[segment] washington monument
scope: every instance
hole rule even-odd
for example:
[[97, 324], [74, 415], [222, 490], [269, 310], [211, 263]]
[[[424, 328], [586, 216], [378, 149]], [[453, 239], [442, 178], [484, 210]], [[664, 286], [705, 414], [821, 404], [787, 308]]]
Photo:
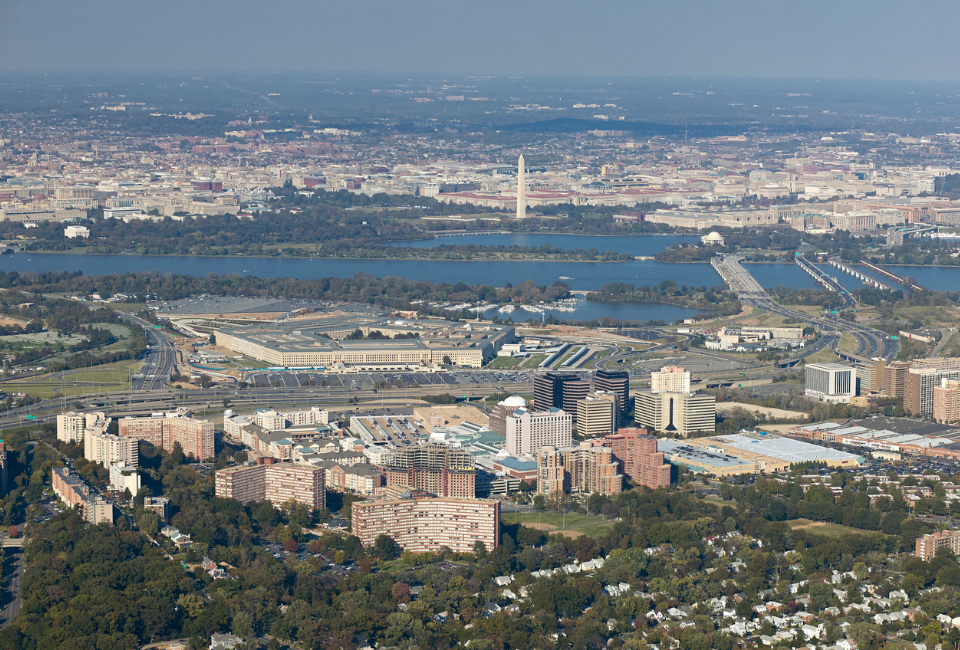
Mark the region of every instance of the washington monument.
[[516, 219], [524, 219], [526, 215], [526, 200], [525, 196], [526, 192], [525, 179], [525, 163], [523, 153], [518, 158], [518, 181], [517, 194]]

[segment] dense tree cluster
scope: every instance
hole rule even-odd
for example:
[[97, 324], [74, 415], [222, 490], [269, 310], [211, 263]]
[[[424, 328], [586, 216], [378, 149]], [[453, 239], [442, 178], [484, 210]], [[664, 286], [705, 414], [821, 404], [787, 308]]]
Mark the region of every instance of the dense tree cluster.
[[671, 304], [708, 311], [713, 314], [728, 316], [739, 313], [742, 307], [734, 292], [724, 291], [722, 287], [689, 287], [685, 285], [679, 286], [674, 280], [665, 280], [653, 287], [645, 286], [636, 287], [632, 284], [616, 283], [606, 284], [598, 290], [588, 294], [587, 299], [597, 302], [629, 302]]

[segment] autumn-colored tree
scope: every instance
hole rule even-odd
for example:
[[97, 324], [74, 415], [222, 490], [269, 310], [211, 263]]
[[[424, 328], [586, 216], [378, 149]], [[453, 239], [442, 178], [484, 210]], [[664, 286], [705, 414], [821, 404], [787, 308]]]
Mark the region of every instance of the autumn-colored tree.
[[284, 549], [289, 552], [295, 552], [299, 549], [299, 545], [295, 539], [291, 537], [287, 539], [284, 543]]

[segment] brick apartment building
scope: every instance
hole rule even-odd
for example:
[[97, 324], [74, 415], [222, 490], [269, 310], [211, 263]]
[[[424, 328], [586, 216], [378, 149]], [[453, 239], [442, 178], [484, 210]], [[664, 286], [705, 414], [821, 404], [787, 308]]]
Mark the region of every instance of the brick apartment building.
[[618, 465], [611, 448], [587, 441], [577, 445], [559, 448], [550, 446], [543, 447], [537, 454], [537, 494], [549, 496], [562, 493], [583, 494], [598, 493], [608, 495], [622, 492], [623, 475], [618, 472]]
[[325, 480], [323, 468], [283, 462], [279, 463], [266, 462], [262, 464], [239, 466], [215, 471], [215, 493], [217, 497], [236, 499], [243, 503], [269, 499], [276, 507], [292, 499], [317, 511], [325, 507]]
[[916, 539], [915, 557], [923, 560], [928, 561], [934, 557], [940, 548], [948, 548], [955, 554], [960, 554], [960, 530], [945, 530], [924, 535]]
[[657, 440], [655, 436], [648, 435], [645, 429], [621, 429], [618, 433], [604, 438], [603, 443], [611, 448], [614, 458], [618, 464], [619, 471], [641, 485], [655, 489], [669, 486], [671, 482], [671, 466], [665, 462], [663, 453], [657, 451]]
[[184, 453], [200, 461], [215, 457], [214, 442], [214, 427], [212, 422], [185, 417], [176, 413], [165, 413], [142, 418], [126, 417], [119, 419], [119, 436], [144, 440], [168, 452], [172, 452], [175, 444], [179, 443]]
[[379, 535], [388, 534], [404, 551], [419, 552], [435, 552], [444, 546], [456, 552], [472, 552], [476, 541], [482, 541], [488, 551], [499, 545], [500, 531], [500, 502], [496, 500], [442, 497], [373, 500], [352, 503], [352, 531], [366, 548], [372, 546]]
[[472, 457], [468, 452], [440, 443], [429, 443], [395, 450], [380, 467], [384, 475], [386, 486], [408, 486], [444, 497], [474, 498], [476, 494], [476, 470]]
[[76, 474], [68, 468], [52, 468], [52, 487], [56, 495], [65, 505], [79, 509], [84, 519], [90, 523], [97, 524], [104, 522], [114, 524], [113, 506], [111, 502], [92, 492], [89, 486]]

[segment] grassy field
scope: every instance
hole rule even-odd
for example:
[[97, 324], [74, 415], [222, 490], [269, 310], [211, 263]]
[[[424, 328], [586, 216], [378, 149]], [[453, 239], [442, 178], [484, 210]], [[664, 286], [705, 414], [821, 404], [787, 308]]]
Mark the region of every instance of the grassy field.
[[802, 518], [785, 522], [794, 530], [804, 530], [810, 533], [832, 537], [838, 537], [851, 534], [881, 534], [875, 531], [866, 531], [839, 524], [827, 522], [820, 522]]
[[833, 351], [828, 348], [825, 348], [806, 358], [806, 363], [825, 363], [837, 361], [839, 358]]
[[92, 392], [101, 384], [99, 389], [104, 392], [118, 391], [129, 387], [129, 375], [137, 372], [142, 364], [141, 360], [130, 360], [82, 369], [63, 372], [63, 379], [52, 374], [47, 374], [28, 378], [21, 381], [12, 381], [0, 383], [0, 389], [8, 393], [20, 392], [46, 399], [56, 394], [68, 396]]
[[605, 533], [614, 525], [614, 521], [610, 519], [605, 519], [599, 516], [570, 513], [564, 515], [553, 512], [533, 513], [503, 513], [500, 520], [505, 524], [519, 523], [532, 528], [538, 528], [548, 533], [560, 532], [571, 537], [576, 537], [581, 535], [594, 536]]
[[545, 359], [547, 355], [532, 355], [528, 360], [523, 363], [520, 367], [525, 368], [537, 368], [541, 362]]
[[[823, 312], [823, 308], [815, 305], [783, 305], [787, 309], [797, 311], [811, 315], [820, 316]], [[805, 325], [803, 324], [799, 324], [795, 326], [802, 327]]]
[[857, 353], [859, 349], [859, 345], [853, 334], [848, 332], [843, 332], [839, 344], [839, 349], [842, 351], [852, 353]]
[[486, 367], [494, 369], [501, 368], [513, 368], [518, 366], [523, 360], [522, 358], [518, 357], [498, 356]]

